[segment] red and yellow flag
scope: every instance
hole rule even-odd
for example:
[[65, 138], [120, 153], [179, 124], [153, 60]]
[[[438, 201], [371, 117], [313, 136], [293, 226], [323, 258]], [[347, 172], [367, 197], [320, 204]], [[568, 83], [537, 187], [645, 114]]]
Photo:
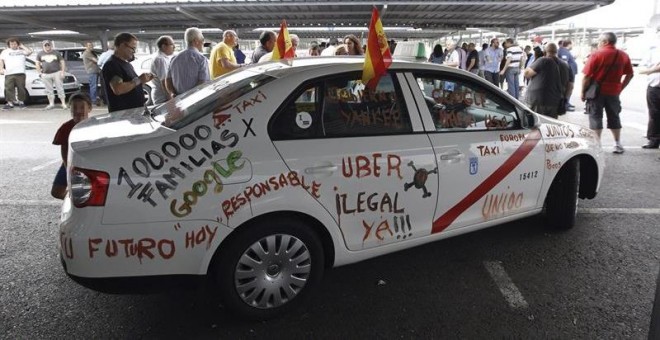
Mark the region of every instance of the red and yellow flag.
[[381, 20], [380, 21], [378, 10], [374, 7], [372, 11], [372, 15], [369, 28], [367, 44], [367, 50], [365, 54], [365, 61], [363, 70], [362, 81], [370, 89], [375, 90], [379, 80], [382, 75], [386, 74], [387, 70], [392, 62], [392, 58], [387, 39], [384, 32]]
[[292, 42], [287, 29], [286, 21], [282, 19], [282, 21], [278, 37], [277, 36], [276, 44], [272, 52], [272, 60], [275, 61], [283, 59], [294, 59], [294, 52]]

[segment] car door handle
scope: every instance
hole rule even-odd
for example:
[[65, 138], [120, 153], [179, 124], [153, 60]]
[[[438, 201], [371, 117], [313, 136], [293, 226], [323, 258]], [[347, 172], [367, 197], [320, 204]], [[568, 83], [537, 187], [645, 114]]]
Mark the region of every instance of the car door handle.
[[312, 175], [319, 174], [330, 174], [336, 171], [339, 168], [335, 165], [322, 165], [324, 166], [320, 166], [305, 168], [303, 173]]
[[440, 159], [441, 161], [445, 161], [451, 163], [457, 162], [462, 160], [463, 158], [464, 160], [464, 154], [457, 150], [453, 150], [448, 152], [440, 154]]

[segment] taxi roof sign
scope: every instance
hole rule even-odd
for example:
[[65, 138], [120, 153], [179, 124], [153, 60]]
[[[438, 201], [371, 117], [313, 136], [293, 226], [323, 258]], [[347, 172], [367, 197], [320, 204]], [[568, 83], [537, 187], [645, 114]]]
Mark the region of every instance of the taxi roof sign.
[[406, 41], [402, 42], [397, 42], [393, 55], [394, 58], [419, 61], [424, 61], [428, 58], [426, 54], [426, 47], [424, 43], [420, 41]]

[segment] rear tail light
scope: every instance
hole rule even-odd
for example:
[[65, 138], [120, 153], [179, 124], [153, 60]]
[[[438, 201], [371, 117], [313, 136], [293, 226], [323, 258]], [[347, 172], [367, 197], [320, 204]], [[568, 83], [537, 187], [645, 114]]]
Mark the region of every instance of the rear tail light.
[[70, 179], [72, 200], [75, 207], [80, 208], [87, 206], [104, 206], [109, 184], [109, 175], [105, 172], [79, 168], [73, 168]]

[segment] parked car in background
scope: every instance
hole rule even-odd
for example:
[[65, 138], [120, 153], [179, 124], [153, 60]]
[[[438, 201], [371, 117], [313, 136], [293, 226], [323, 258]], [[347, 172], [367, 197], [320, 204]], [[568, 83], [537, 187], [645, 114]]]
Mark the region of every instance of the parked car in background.
[[[67, 71], [75, 75], [79, 82], [84, 86], [89, 86], [89, 76], [85, 70], [83, 62], [82, 56], [85, 50], [85, 47], [72, 47], [70, 48], [56, 48], [62, 55], [66, 63]], [[93, 49], [97, 56], [103, 52], [101, 49]]]
[[[32, 59], [28, 58], [26, 61], [26, 86], [27, 94], [26, 103], [39, 99], [46, 99], [46, 93], [45, 86], [36, 69], [36, 62]], [[64, 90], [66, 95], [79, 91], [81, 87], [81, 85], [73, 74], [66, 72], [63, 81]], [[5, 100], [4, 81], [5, 76], [0, 74], [0, 100]]]
[[595, 198], [604, 172], [602, 149], [593, 130], [536, 114], [502, 90], [468, 72], [429, 63], [395, 61], [373, 90], [365, 88], [361, 81], [364, 59], [360, 57], [296, 58], [290, 63], [270, 62], [244, 67], [198, 86], [147, 112], [140, 108], [94, 116], [76, 125], [69, 138], [68, 195], [63, 202], [59, 234], [61, 259], [65, 272], [81, 285], [109, 292], [118, 287], [139, 288], [141, 278], [154, 280], [177, 275], [200, 278], [210, 277], [226, 308], [237, 315], [258, 319], [277, 316], [298, 306], [318, 286], [326, 268], [344, 265], [542, 213], [551, 228], [566, 229], [575, 225], [578, 200]]
[[[135, 60], [131, 62], [135, 71], [138, 75], [151, 72], [151, 65], [155, 57], [155, 54], [150, 54], [148, 55], [144, 55], [136, 56]], [[148, 105], [152, 105], [153, 103], [151, 91], [154, 86], [154, 81], [158, 80], [154, 79], [144, 84], [143, 85], [143, 91], [145, 98], [145, 103]]]

